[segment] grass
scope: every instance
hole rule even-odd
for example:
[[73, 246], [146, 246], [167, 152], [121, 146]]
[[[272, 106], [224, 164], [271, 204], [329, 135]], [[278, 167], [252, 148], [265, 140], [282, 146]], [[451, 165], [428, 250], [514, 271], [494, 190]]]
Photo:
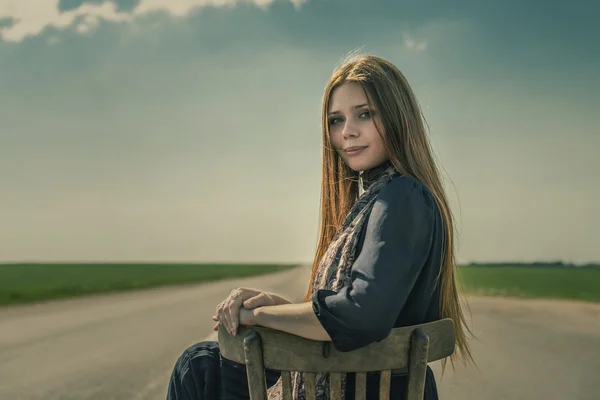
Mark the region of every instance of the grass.
[[42, 264], [0, 264], [0, 306], [35, 302], [44, 300], [59, 299], [91, 294], [141, 289], [170, 285], [205, 282], [221, 279], [254, 276], [293, 268], [295, 265], [215, 264], [141, 264], [135, 263], [115, 264], [87, 263], [79, 264], [46, 263]]
[[[229, 278], [253, 276], [284, 270], [295, 267], [291, 265], [221, 264], [136, 264], [132, 263], [118, 264], [85, 263], [81, 264], [0, 264], [0, 306], [72, 297], [91, 294], [132, 290], [178, 284], [197, 283]], [[573, 267], [522, 265], [485, 265], [460, 266], [459, 279], [462, 290], [466, 293], [484, 295], [529, 298], [548, 298], [571, 299], [600, 302], [600, 267], [577, 268]]]
[[481, 266], [460, 267], [459, 272], [459, 280], [465, 293], [484, 295], [529, 298], [543, 298], [570, 299], [595, 302], [600, 302], [600, 268], [592, 267], [580, 268], [564, 267], [512, 266]]

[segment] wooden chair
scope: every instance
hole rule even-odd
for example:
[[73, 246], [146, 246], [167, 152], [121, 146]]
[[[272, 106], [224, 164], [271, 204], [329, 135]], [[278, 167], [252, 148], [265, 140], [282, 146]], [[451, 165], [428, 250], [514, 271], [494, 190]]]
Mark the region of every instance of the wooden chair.
[[305, 388], [307, 400], [315, 400], [316, 395], [315, 382], [315, 372], [329, 373], [331, 400], [341, 400], [341, 373], [356, 372], [356, 400], [366, 400], [366, 373], [380, 371], [380, 400], [390, 400], [391, 369], [404, 369], [408, 374], [407, 400], [423, 400], [424, 387], [427, 363], [439, 360], [449, 356], [453, 353], [455, 345], [455, 329], [453, 320], [447, 318], [434, 322], [406, 327], [394, 328], [388, 337], [381, 341], [350, 352], [339, 352], [328, 342], [310, 340], [283, 332], [257, 326], [251, 327], [239, 327], [237, 335], [232, 337], [221, 324], [219, 328], [218, 342], [223, 357], [246, 365], [250, 396], [251, 400], [267, 400], [265, 368], [281, 371], [283, 400], [292, 400], [292, 392], [290, 371], [305, 372]]

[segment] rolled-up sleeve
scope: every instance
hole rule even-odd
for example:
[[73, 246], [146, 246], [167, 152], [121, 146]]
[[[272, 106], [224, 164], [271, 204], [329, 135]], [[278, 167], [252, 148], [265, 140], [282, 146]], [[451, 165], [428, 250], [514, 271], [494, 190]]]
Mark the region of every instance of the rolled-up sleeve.
[[335, 348], [342, 352], [354, 350], [383, 339], [388, 336], [399, 314], [427, 259], [433, 238], [435, 204], [432, 196], [423, 185], [409, 177], [401, 176], [393, 179], [380, 190], [367, 222], [363, 246], [351, 269], [351, 283], [337, 292], [329, 290], [318, 290], [312, 298], [313, 311], [331, 338]]

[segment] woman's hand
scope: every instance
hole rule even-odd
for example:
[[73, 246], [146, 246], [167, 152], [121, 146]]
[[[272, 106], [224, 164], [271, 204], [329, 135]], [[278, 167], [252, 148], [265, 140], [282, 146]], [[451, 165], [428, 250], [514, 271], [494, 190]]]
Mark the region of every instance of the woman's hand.
[[289, 301], [279, 296], [252, 289], [238, 288], [233, 290], [227, 298], [217, 306], [216, 315], [212, 317], [213, 321], [218, 321], [212, 329], [217, 332], [219, 323], [223, 324], [230, 334], [235, 335], [239, 325], [253, 325], [253, 313], [248, 311], [259, 307], [290, 303]]

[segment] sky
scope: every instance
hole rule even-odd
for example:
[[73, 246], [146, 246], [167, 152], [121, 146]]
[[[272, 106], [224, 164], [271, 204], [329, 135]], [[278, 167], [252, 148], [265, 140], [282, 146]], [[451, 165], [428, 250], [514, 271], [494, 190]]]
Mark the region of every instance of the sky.
[[457, 257], [460, 262], [560, 260], [577, 263], [600, 261], [600, 179], [600, 112], [600, 25], [596, 23], [600, 5], [590, 0], [554, 3], [538, 0], [475, 1], [359, 0], [0, 0], [0, 262], [50, 261], [257, 262], [310, 263], [318, 235], [321, 162], [320, 111], [323, 90], [336, 65], [350, 53], [374, 54], [390, 60], [406, 75], [424, 111], [457, 226]]

